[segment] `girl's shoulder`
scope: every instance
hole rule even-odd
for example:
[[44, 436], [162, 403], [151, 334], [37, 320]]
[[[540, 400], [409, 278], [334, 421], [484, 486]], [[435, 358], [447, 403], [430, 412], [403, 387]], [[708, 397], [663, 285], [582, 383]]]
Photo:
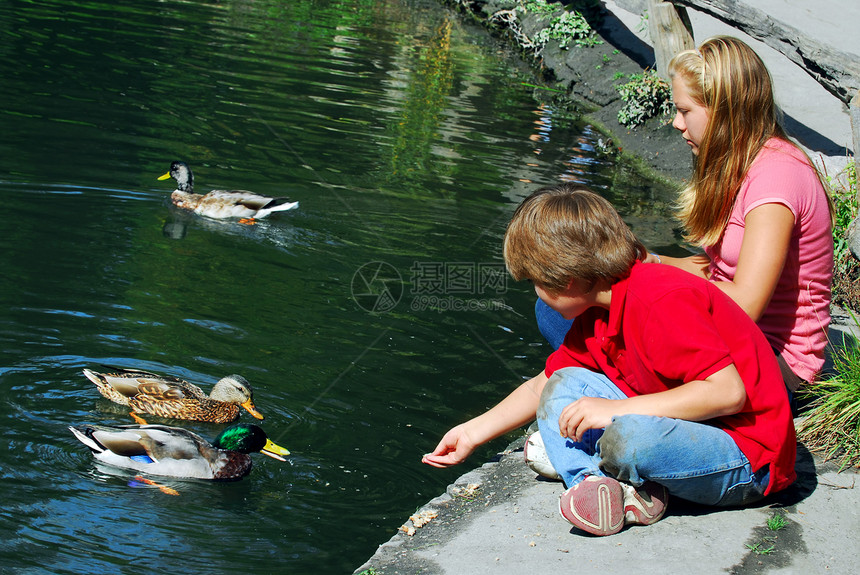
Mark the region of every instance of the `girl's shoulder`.
[[745, 216], [752, 209], [763, 203], [777, 200], [787, 205], [796, 215], [806, 212], [811, 204], [817, 205], [819, 201], [823, 201], [826, 207], [826, 193], [822, 185], [818, 172], [806, 154], [801, 149], [789, 142], [776, 138], [771, 138], [760, 151], [749, 171], [739, 191], [737, 209]]
[[807, 155], [799, 147], [788, 141], [779, 138], [773, 137], [766, 142], [753, 162], [753, 167], [766, 168], [774, 164], [780, 164], [784, 165], [799, 164], [798, 166], [807, 169], [814, 169]]

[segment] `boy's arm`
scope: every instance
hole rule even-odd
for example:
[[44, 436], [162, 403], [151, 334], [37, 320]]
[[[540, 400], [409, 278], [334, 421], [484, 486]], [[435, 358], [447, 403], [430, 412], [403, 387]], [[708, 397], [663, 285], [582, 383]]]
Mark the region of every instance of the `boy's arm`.
[[504, 399], [488, 411], [468, 421], [453, 428], [446, 433], [433, 452], [423, 456], [422, 462], [437, 467], [445, 467], [461, 463], [480, 445], [534, 420], [541, 393], [548, 379], [543, 372], [520, 385]]
[[652, 415], [694, 421], [701, 421], [737, 413], [743, 408], [747, 400], [746, 389], [733, 363], [702, 380], [695, 380], [665, 391], [618, 400], [584, 397], [570, 404], [563, 410], [559, 420], [561, 435], [579, 442], [586, 430], [604, 428], [610, 424], [613, 416], [631, 414]]

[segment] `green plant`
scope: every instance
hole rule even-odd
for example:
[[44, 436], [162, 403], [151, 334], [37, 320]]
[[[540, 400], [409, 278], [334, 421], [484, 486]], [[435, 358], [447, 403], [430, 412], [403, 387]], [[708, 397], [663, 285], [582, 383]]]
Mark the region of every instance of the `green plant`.
[[602, 53], [602, 59], [604, 63], [608, 63], [611, 62], [611, 57], [608, 55], [604, 53], [603, 55]]
[[625, 103], [618, 113], [618, 121], [623, 125], [629, 127], [636, 127], [649, 118], [669, 115], [672, 106], [671, 99], [671, 93], [669, 85], [652, 70], [646, 70], [644, 73], [631, 75], [629, 82], [616, 87], [622, 99]]
[[560, 8], [555, 4], [551, 5], [546, 2], [546, 0], [523, 0], [519, 9], [521, 11], [528, 12], [540, 16], [548, 16], [553, 14]]
[[852, 255], [848, 246], [848, 228], [858, 215], [858, 183], [856, 162], [851, 162], [846, 166], [845, 177], [838, 182], [828, 177], [828, 181], [835, 210], [835, 220], [833, 229], [834, 249], [834, 257], [833, 302], [856, 312], [860, 312], [860, 284], [857, 280], [860, 275], [860, 263]]
[[649, 14], [647, 10], [642, 13], [639, 23], [637, 27], [637, 32], [642, 33], [649, 29], [649, 22], [648, 24]]
[[771, 543], [770, 547], [765, 548], [764, 545], [767, 543], [762, 542], [760, 543], [752, 544], [748, 544], [745, 546], [758, 555], [767, 555], [772, 553], [775, 548], [775, 544]]
[[[827, 459], [841, 459], [840, 469], [850, 466], [860, 466], [860, 344], [852, 338], [848, 338], [832, 355], [834, 372], [815, 384], [800, 392], [800, 397], [810, 401], [805, 418], [798, 427], [798, 437], [811, 449], [823, 453]], [[860, 320], [852, 313], [853, 320], [860, 329]]]
[[782, 513], [778, 512], [774, 512], [772, 516], [768, 518], [767, 522], [767, 526], [769, 530], [774, 531], [778, 531], [784, 529], [787, 525], [787, 521]]
[[583, 16], [579, 12], [564, 12], [560, 15], [552, 19], [547, 27], [539, 31], [534, 37], [534, 42], [542, 47], [551, 39], [558, 40], [560, 48], [567, 49], [572, 42], [578, 46], [593, 46], [602, 43]]
[[624, 73], [619, 71], [620, 72], [616, 72], [613, 76], [613, 80], [619, 80], [624, 77]]

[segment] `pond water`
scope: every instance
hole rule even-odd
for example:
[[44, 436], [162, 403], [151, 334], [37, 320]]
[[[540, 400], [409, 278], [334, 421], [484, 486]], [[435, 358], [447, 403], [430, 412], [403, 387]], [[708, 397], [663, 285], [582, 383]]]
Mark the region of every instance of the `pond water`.
[[[665, 205], [670, 193], [594, 152], [599, 133], [537, 97], [530, 78], [481, 29], [470, 27], [432, 0], [82, 1], [10, 0], [2, 3], [0, 185], [5, 215], [0, 222], [0, 398], [2, 505], [0, 509], [0, 565], [8, 573], [350, 573], [387, 540], [414, 510], [506, 444], [510, 436], [489, 444], [459, 469], [436, 470], [419, 462], [450, 426], [482, 411], [540, 368], [547, 351], [534, 324], [531, 288], [505, 278], [501, 256], [503, 228], [519, 200], [536, 187], [564, 180], [582, 181], [612, 200], [645, 242], [656, 247], [675, 244]], [[128, 473], [98, 465], [66, 428], [77, 423], [131, 424], [126, 409], [104, 400], [80, 372], [103, 364], [144, 369], [186, 378], [208, 390], [221, 376], [239, 372], [252, 383], [267, 433], [293, 453], [285, 464], [257, 455], [251, 475], [235, 483], [163, 480], [179, 497], [134, 482]], [[178, 158], [191, 164], [197, 189], [242, 188], [298, 200], [300, 207], [249, 225], [180, 214], [168, 201], [173, 182], [156, 180]], [[179, 425], [213, 439], [223, 426], [151, 419]]]

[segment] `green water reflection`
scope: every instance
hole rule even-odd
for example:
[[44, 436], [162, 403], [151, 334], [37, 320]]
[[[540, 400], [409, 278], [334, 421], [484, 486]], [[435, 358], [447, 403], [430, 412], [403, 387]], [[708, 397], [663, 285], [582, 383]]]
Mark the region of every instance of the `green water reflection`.
[[[452, 424], [480, 412], [540, 367], [547, 352], [533, 323], [531, 290], [501, 275], [501, 237], [517, 201], [536, 187], [565, 179], [585, 182], [611, 199], [649, 245], [675, 243], [665, 206], [669, 193], [594, 152], [599, 133], [535, 97], [492, 40], [431, 0], [74, 2], [10, 0], [0, 4], [0, 99], [0, 189], [5, 215], [0, 222], [0, 421], [3, 427], [0, 472], [5, 489], [0, 518], [0, 565], [14, 573], [187, 573], [352, 572], [415, 510], [470, 467], [444, 471], [422, 467], [420, 458]], [[239, 372], [250, 380], [269, 435], [293, 452], [287, 464], [257, 457], [250, 477], [233, 484], [167, 480], [180, 497], [136, 485], [123, 473], [96, 465], [65, 427], [82, 422], [130, 423], [126, 410], [102, 400], [80, 371], [103, 363], [180, 375], [208, 389], [223, 375]], [[155, 180], [177, 158], [190, 163], [198, 189], [240, 188], [298, 199], [300, 207], [250, 226], [189, 216], [169, 206], [170, 183]], [[509, 439], [504, 437], [475, 456], [469, 465], [479, 465]], [[193, 423], [185, 426], [213, 439], [221, 426]], [[368, 307], [361, 295], [393, 297], [381, 308]], [[356, 275], [384, 263], [384, 276]]]

